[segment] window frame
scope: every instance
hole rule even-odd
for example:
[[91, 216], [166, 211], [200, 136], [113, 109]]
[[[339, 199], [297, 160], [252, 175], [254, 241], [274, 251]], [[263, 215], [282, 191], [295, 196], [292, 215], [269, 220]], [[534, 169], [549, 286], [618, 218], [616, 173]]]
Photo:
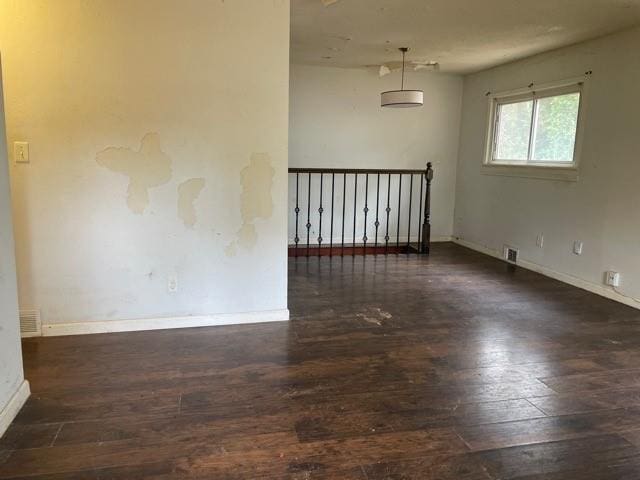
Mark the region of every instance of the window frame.
[[[487, 94], [489, 106], [487, 132], [485, 152], [482, 168], [483, 173], [495, 175], [520, 176], [545, 179], [552, 179], [572, 181], [577, 181], [583, 134], [586, 99], [586, 77], [578, 77], [567, 80], [540, 85], [536, 85], [511, 91]], [[580, 93], [573, 158], [571, 162], [531, 161], [535, 117], [537, 109], [536, 100], [571, 93]], [[529, 141], [529, 151], [527, 160], [494, 160], [494, 155], [497, 149], [498, 131], [498, 110], [500, 105], [504, 105], [533, 100], [532, 119]]]

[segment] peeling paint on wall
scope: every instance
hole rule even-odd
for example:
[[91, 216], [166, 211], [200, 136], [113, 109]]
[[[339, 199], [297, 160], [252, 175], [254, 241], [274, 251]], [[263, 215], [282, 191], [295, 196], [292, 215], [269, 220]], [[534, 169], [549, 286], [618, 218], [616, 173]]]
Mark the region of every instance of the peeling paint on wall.
[[238, 246], [249, 250], [257, 244], [257, 232], [255, 226], [256, 220], [270, 218], [273, 210], [272, 189], [275, 171], [271, 164], [270, 156], [265, 153], [253, 153], [251, 158], [250, 164], [241, 171], [241, 183], [242, 187], [241, 202], [241, 209], [242, 225], [238, 231], [236, 240], [227, 246], [225, 252], [227, 256], [235, 256]]
[[195, 225], [197, 218], [194, 203], [200, 194], [205, 185], [205, 178], [192, 178], [181, 183], [178, 187], [178, 214], [186, 227], [191, 228]]
[[172, 176], [171, 159], [161, 149], [160, 139], [158, 133], [147, 133], [142, 139], [140, 147], [137, 151], [124, 147], [108, 147], [96, 155], [96, 163], [114, 172], [127, 176], [129, 180], [127, 195], [127, 207], [136, 214], [143, 214], [149, 203], [149, 189], [169, 182]]

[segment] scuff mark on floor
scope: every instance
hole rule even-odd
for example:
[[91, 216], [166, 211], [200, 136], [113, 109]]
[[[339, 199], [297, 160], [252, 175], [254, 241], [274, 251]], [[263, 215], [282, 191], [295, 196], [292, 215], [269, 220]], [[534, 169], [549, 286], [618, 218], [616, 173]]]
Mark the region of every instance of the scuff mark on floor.
[[189, 228], [193, 228], [197, 221], [197, 217], [194, 204], [195, 201], [199, 196], [205, 185], [205, 178], [192, 178], [181, 183], [178, 187], [178, 215], [182, 220], [185, 226]]
[[136, 151], [127, 147], [109, 147], [97, 153], [96, 161], [99, 165], [129, 178], [129, 183], [127, 193], [127, 206], [133, 213], [140, 214], [144, 213], [149, 204], [149, 189], [168, 183], [172, 179], [171, 159], [162, 151], [159, 134], [150, 132], [142, 138], [140, 148]]
[[366, 316], [365, 314], [357, 314], [357, 318], [358, 317], [369, 323], [374, 324], [378, 326], [382, 326], [382, 322], [380, 320]]
[[389, 320], [393, 317], [389, 312], [385, 311], [378, 307], [365, 307], [363, 312], [357, 313], [356, 316], [366, 322], [379, 326], [383, 326], [384, 320]]
[[271, 164], [270, 156], [265, 153], [253, 153], [250, 162], [241, 172], [241, 184], [242, 188], [241, 199], [241, 212], [242, 224], [236, 235], [236, 239], [226, 247], [225, 254], [230, 257], [236, 255], [238, 247], [249, 249], [253, 248], [257, 242], [257, 231], [254, 223], [259, 219], [267, 219], [271, 217], [273, 210], [272, 190], [275, 171]]

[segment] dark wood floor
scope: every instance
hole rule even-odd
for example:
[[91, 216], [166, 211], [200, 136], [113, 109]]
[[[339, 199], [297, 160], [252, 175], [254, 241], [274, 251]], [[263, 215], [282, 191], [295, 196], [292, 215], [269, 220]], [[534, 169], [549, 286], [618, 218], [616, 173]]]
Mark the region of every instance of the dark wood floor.
[[34, 339], [24, 341], [26, 372], [34, 393], [0, 444], [0, 478], [58, 479], [378, 479], [639, 479], [640, 470], [640, 312], [452, 244], [438, 244], [429, 258], [414, 256], [292, 259], [290, 266], [290, 323]]

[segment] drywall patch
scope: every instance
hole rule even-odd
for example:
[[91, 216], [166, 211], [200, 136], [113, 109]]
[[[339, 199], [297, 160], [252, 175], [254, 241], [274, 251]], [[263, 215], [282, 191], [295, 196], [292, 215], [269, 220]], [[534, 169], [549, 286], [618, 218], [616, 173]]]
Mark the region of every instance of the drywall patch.
[[197, 221], [197, 217], [194, 204], [195, 201], [199, 196], [205, 185], [205, 178], [192, 178], [181, 183], [178, 187], [178, 214], [186, 227], [193, 228]]
[[126, 147], [109, 147], [96, 154], [96, 161], [99, 165], [129, 178], [129, 184], [127, 194], [127, 207], [136, 214], [143, 214], [149, 203], [149, 189], [169, 182], [172, 176], [171, 159], [161, 149], [160, 139], [158, 133], [148, 133], [142, 138], [140, 148], [136, 151]]
[[241, 184], [242, 188], [241, 201], [241, 212], [242, 224], [233, 242], [227, 246], [225, 252], [227, 256], [235, 256], [238, 246], [249, 250], [257, 244], [257, 234], [255, 223], [258, 219], [267, 219], [271, 217], [273, 210], [272, 190], [275, 171], [271, 164], [271, 159], [267, 153], [253, 153], [250, 162], [241, 172]]

